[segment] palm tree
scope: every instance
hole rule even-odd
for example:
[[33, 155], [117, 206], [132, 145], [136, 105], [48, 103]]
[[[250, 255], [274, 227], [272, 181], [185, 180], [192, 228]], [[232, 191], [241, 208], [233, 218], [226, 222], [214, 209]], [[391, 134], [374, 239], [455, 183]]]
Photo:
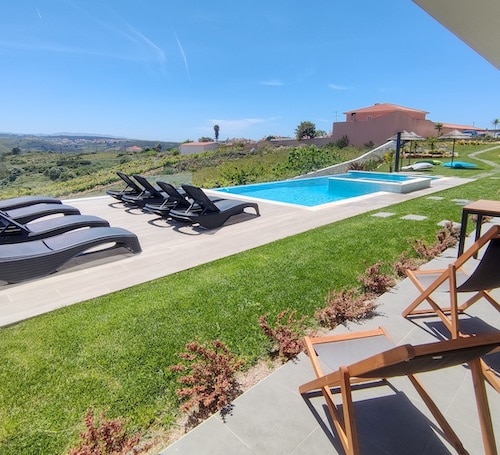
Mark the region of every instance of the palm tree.
[[497, 134], [497, 129], [499, 122], [500, 124], [500, 119], [496, 118], [492, 121], [492, 123], [494, 127], [495, 134], [494, 135], [496, 138]]
[[215, 141], [217, 142], [219, 137], [219, 132], [220, 128], [219, 125], [215, 124], [213, 128], [214, 128], [215, 137]]
[[437, 135], [439, 138], [442, 128], [443, 128], [443, 124], [441, 123], [435, 123], [434, 126], [437, 131]]

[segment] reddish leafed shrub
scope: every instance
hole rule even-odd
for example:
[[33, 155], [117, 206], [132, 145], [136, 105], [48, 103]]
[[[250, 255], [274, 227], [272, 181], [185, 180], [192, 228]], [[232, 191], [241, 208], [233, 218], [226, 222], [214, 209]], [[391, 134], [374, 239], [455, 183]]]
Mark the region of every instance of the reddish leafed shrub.
[[93, 411], [89, 410], [86, 415], [85, 420], [87, 431], [81, 433], [81, 442], [77, 447], [70, 450], [69, 455], [134, 455], [145, 452], [151, 448], [151, 445], [147, 444], [140, 445], [140, 435], [127, 436], [125, 429], [125, 422], [121, 419], [115, 419], [111, 420], [106, 418], [106, 412], [102, 413], [100, 419], [96, 420]]
[[436, 239], [434, 243], [428, 244], [424, 239], [417, 239], [413, 247], [418, 256], [426, 260], [430, 260], [439, 255], [447, 249], [456, 245], [458, 241], [459, 233], [459, 229], [454, 227], [453, 223], [449, 222], [436, 234]]
[[229, 410], [230, 403], [240, 392], [240, 387], [234, 375], [243, 364], [243, 360], [236, 358], [222, 341], [217, 340], [212, 342], [210, 346], [205, 346], [195, 342], [191, 342], [186, 345], [186, 351], [178, 355], [185, 361], [172, 367], [173, 372], [187, 373], [179, 378], [179, 382], [184, 386], [177, 390], [178, 396], [184, 400], [183, 411], [190, 412], [188, 426], [195, 426], [201, 421], [217, 411], [221, 410], [223, 414]]
[[371, 297], [365, 294], [359, 294], [356, 289], [348, 289], [350, 290], [335, 291], [331, 290], [325, 300], [326, 306], [316, 311], [315, 316], [322, 326], [332, 329], [338, 325], [343, 324], [348, 321], [356, 321], [370, 316], [374, 314], [377, 304]]
[[456, 227], [450, 221], [436, 234], [436, 241], [440, 246], [441, 252], [442, 252], [451, 247], [454, 247], [458, 242], [460, 234], [460, 228]]
[[381, 295], [396, 284], [394, 277], [382, 272], [382, 262], [378, 262], [367, 269], [364, 274], [359, 276], [358, 281], [361, 285], [364, 292], [368, 294]]
[[[300, 319], [295, 319], [295, 311], [285, 310], [278, 314], [274, 328], [268, 323], [266, 315], [259, 318], [259, 323], [265, 334], [274, 344], [271, 350], [271, 355], [278, 355], [283, 361], [287, 361], [296, 357], [299, 353], [303, 351], [304, 347], [302, 339], [305, 333], [304, 316]], [[285, 316], [289, 313], [288, 317]]]
[[413, 247], [415, 251], [418, 256], [426, 261], [432, 260], [434, 258], [439, 255], [442, 251], [439, 245], [435, 243], [431, 244], [422, 239], [417, 239]]
[[422, 259], [410, 257], [406, 253], [402, 253], [398, 259], [395, 263], [393, 267], [395, 272], [398, 277], [402, 278], [406, 277], [406, 270], [417, 270], [424, 262]]

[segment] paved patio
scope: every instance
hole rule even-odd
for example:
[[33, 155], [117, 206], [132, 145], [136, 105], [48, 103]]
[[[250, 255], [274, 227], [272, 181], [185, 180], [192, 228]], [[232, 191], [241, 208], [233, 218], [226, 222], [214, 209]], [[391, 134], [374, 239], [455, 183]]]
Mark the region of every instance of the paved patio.
[[[172, 224], [136, 210], [126, 210], [110, 198], [105, 197], [64, 201], [76, 206], [84, 213], [102, 216], [115, 225], [129, 229], [138, 234], [143, 250], [139, 256], [122, 255], [104, 256], [89, 264], [84, 260], [77, 260], [64, 270], [43, 279], [15, 285], [0, 286], [0, 325], [6, 325], [91, 298], [185, 269], [367, 211], [378, 210], [381, 217], [388, 215], [383, 209], [392, 204], [438, 191], [465, 182], [460, 178], [433, 182], [431, 188], [408, 195], [386, 194], [316, 210], [312, 210], [260, 202], [261, 216], [245, 215], [218, 230], [208, 231]], [[321, 397], [302, 398], [298, 391], [299, 385], [313, 378], [313, 372], [308, 358], [302, 354], [297, 361], [287, 363], [236, 400], [232, 413], [223, 420], [218, 413], [162, 451], [161, 455], [182, 454], [200, 454], [243, 455], [343, 453]], [[363, 453], [372, 455], [429, 454], [448, 454], [454, 452], [445, 441], [414, 390], [403, 378], [391, 381], [391, 385], [362, 391], [355, 395]], [[423, 381], [471, 454], [483, 453], [469, 372], [464, 366], [423, 375]], [[338, 331], [352, 331], [381, 326], [387, 327], [397, 344], [436, 341], [442, 328], [438, 321], [428, 318], [410, 321], [401, 317], [401, 312], [417, 292], [408, 280], [403, 280], [396, 288], [379, 299], [378, 316], [363, 323], [340, 327]], [[481, 301], [472, 307], [467, 319], [469, 324], [486, 324], [486, 328], [500, 329], [500, 315], [488, 304]], [[489, 385], [488, 391], [497, 440], [500, 440], [500, 399]], [[434, 267], [449, 263], [457, 256], [453, 248], [426, 266]], [[500, 367], [498, 355], [490, 360]]]

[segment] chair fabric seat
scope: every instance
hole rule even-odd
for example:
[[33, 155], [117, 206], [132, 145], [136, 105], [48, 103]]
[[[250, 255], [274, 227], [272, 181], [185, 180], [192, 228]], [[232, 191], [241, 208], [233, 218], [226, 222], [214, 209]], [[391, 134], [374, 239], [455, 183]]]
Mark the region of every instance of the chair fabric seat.
[[367, 338], [358, 338], [351, 340], [338, 341], [331, 343], [321, 343], [315, 344], [314, 348], [322, 362], [332, 371], [336, 371], [342, 366], [348, 365], [395, 347], [394, 342], [384, 335], [380, 335]]
[[500, 238], [497, 238], [490, 241], [478, 265], [470, 276], [465, 282], [458, 284], [457, 289], [458, 292], [475, 292], [486, 289], [495, 289], [500, 287]]

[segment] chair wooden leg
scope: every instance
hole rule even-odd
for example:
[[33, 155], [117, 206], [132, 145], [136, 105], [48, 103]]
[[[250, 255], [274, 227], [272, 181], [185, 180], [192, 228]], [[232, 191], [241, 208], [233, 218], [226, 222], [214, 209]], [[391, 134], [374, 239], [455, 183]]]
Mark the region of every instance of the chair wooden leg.
[[452, 264], [449, 267], [450, 299], [450, 304], [451, 312], [450, 316], [451, 324], [451, 335], [452, 339], [457, 339], [459, 335], [458, 320], [458, 311], [459, 313], [458, 304], [458, 296], [456, 290], [457, 285], [456, 278], [456, 269]]
[[496, 373], [485, 363], [483, 359], [480, 359], [480, 362], [483, 374], [485, 378], [496, 391], [498, 393], [500, 393], [500, 379]]
[[500, 303], [495, 300], [491, 295], [489, 291], [482, 291], [481, 294], [481, 296], [487, 299], [492, 305], [496, 310], [500, 312]]
[[346, 367], [341, 367], [341, 389], [343, 408], [345, 432], [349, 446], [346, 452], [350, 455], [359, 455], [359, 446], [354, 412], [354, 403], [353, 405], [350, 377]]
[[469, 363], [471, 369], [476, 400], [484, 447], [485, 451], [485, 455], [496, 455], [497, 453], [496, 444], [494, 436], [493, 428], [485, 384], [483, 371], [480, 360], [476, 359]]

